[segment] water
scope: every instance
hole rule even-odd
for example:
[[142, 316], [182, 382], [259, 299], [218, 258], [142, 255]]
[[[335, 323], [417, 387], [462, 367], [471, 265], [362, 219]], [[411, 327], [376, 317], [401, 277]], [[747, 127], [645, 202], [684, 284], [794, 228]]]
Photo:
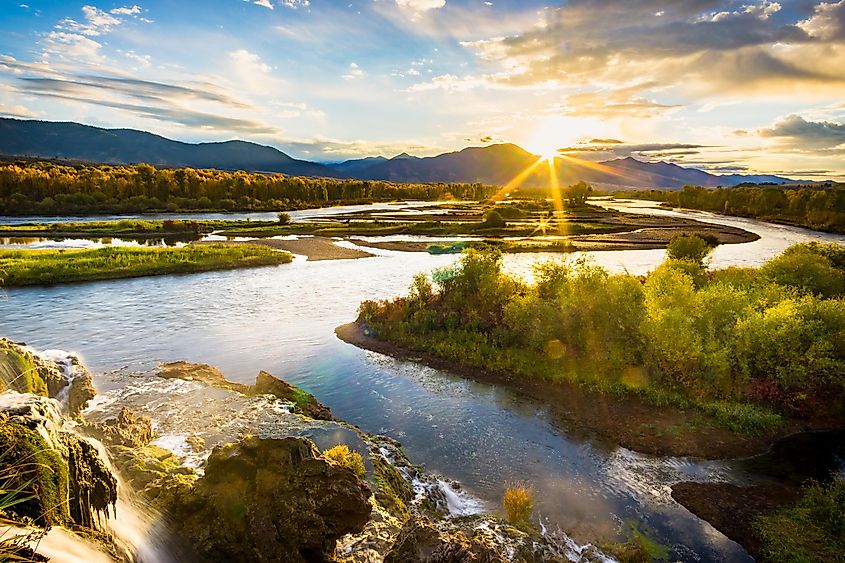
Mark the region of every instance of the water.
[[[0, 225], [42, 224], [55, 223], [112, 221], [127, 220], [226, 220], [277, 221], [278, 212], [187, 212], [185, 213], [140, 213], [64, 216], [0, 216]], [[388, 211], [400, 209], [404, 212], [411, 212], [415, 209], [438, 205], [443, 202], [429, 201], [412, 201], [408, 202], [394, 202], [328, 207], [312, 209], [294, 210], [287, 212], [294, 221], [318, 219], [328, 216], [365, 211]]]
[[[412, 460], [447, 479], [459, 481], [467, 493], [495, 511], [506, 481], [528, 480], [536, 489], [537, 509], [546, 528], [562, 527], [581, 541], [614, 536], [625, 521], [632, 521], [644, 532], [672, 548], [672, 557], [685, 560], [739, 561], [750, 560], [741, 548], [673, 502], [668, 491], [672, 483], [689, 480], [750, 483], [750, 473], [732, 465], [681, 458], [653, 458], [567, 434], [554, 427], [546, 410], [503, 391], [405, 361], [399, 361], [345, 344], [334, 337], [333, 328], [354, 318], [361, 300], [392, 297], [405, 292], [413, 274], [452, 263], [457, 257], [383, 251], [369, 259], [312, 262], [300, 261], [277, 267], [6, 290], [0, 302], [0, 334], [41, 349], [59, 348], [76, 352], [97, 376], [97, 385], [106, 392], [125, 385], [129, 376], [142, 398], [161, 383], [149, 374], [157, 361], [183, 360], [215, 364], [233, 381], [251, 382], [262, 368], [315, 394], [340, 417], [370, 432], [386, 434], [401, 441]], [[158, 401], [138, 400], [137, 408], [148, 409], [173, 448], [180, 449], [194, 427], [221, 428], [235, 415], [195, 416], [213, 404], [163, 392]], [[806, 240], [810, 232], [740, 219], [716, 218], [721, 221], [737, 221], [761, 235], [761, 242], [718, 248], [713, 265], [756, 265], [789, 244]], [[663, 251], [592, 252], [597, 262], [615, 271], [644, 273], [664, 259]], [[506, 256], [506, 269], [527, 275], [537, 255]], [[830, 240], [829, 235], [813, 234], [815, 239]]]

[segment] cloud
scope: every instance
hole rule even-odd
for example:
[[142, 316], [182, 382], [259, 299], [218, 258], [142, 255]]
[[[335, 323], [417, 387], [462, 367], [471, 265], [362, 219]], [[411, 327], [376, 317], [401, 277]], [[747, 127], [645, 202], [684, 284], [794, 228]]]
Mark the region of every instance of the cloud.
[[44, 49], [43, 56], [47, 58], [54, 56], [64, 59], [68, 59], [78, 61], [96, 62], [101, 62], [106, 59], [100, 52], [102, 44], [81, 34], [58, 31], [51, 31], [41, 43]]
[[623, 3], [612, 0], [572, 0], [559, 7], [546, 10], [543, 22], [518, 33], [460, 43], [476, 55], [479, 61], [507, 74], [504, 83], [516, 86], [554, 81], [561, 87], [595, 88], [620, 87], [645, 78], [666, 88], [674, 86], [699, 96], [722, 95], [726, 90], [774, 93], [798, 91], [807, 96], [829, 95], [845, 86], [845, 44], [841, 41], [844, 1], [818, 4], [810, 16], [801, 20], [801, 9], [782, 10], [781, 5], [767, 0], [752, 2], [731, 10], [718, 10], [722, 3], [711, 0], [692, 0], [688, 2], [666, 2], [662, 0], [641, 0]]
[[801, 150], [826, 149], [836, 148], [845, 145], [845, 124], [827, 121], [808, 121], [798, 115], [791, 115], [774, 123], [771, 127], [758, 130], [758, 134], [762, 137], [777, 139], [782, 145]]
[[113, 9], [109, 11], [111, 14], [126, 15], [135, 15], [141, 13], [142, 10], [140, 6], [134, 5], [130, 7], [122, 7]]
[[363, 77], [365, 73], [358, 65], [357, 63], [353, 62], [349, 65], [347, 73], [341, 76], [346, 80], [352, 80], [358, 78]]
[[270, 0], [253, 0], [253, 3], [259, 6], [260, 6], [273, 10], [274, 8]]
[[615, 139], [594, 139], [574, 146], [557, 149], [562, 154], [583, 158], [589, 160], [607, 160], [615, 158], [623, 158], [631, 156], [644, 160], [665, 159], [677, 159], [686, 155], [699, 154], [702, 149], [712, 148], [705, 145], [690, 143], [654, 143], [628, 144]]
[[415, 12], [423, 12], [444, 7], [446, 4], [446, 0], [396, 0], [396, 4], [401, 8]]
[[[309, 0], [276, 0], [279, 4], [290, 9], [307, 8], [311, 5]], [[275, 9], [271, 0], [243, 0], [246, 2], [250, 2], [256, 5], [272, 10]]]

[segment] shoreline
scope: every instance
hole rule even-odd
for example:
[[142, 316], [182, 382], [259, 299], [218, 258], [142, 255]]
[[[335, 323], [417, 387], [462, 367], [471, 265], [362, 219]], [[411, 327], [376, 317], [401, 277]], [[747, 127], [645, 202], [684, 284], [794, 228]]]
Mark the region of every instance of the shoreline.
[[679, 457], [687, 456], [710, 460], [747, 458], [768, 452], [774, 443], [788, 436], [802, 432], [833, 429], [823, 425], [815, 426], [808, 421], [788, 421], [776, 432], [758, 436], [740, 435], [715, 425], [711, 418], [697, 411], [687, 411], [672, 407], [659, 407], [649, 404], [635, 396], [617, 397], [590, 392], [570, 383], [549, 382], [535, 378], [512, 377], [507, 374], [458, 364], [425, 351], [411, 349], [367, 335], [357, 321], [337, 326], [334, 333], [341, 340], [356, 347], [389, 356], [396, 359], [416, 362], [481, 383], [504, 387], [518, 395], [549, 408], [553, 425], [570, 435], [598, 438], [600, 442], [619, 446], [648, 455]]

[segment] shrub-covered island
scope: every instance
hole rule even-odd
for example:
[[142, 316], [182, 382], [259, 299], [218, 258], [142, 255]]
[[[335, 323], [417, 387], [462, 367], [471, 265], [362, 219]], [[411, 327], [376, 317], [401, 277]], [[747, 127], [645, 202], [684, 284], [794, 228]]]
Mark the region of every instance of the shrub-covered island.
[[[845, 371], [845, 247], [815, 244], [795, 245], [760, 268], [731, 268], [709, 271], [706, 267], [707, 244], [696, 237], [679, 237], [669, 246], [669, 259], [646, 277], [611, 273], [583, 259], [537, 263], [532, 285], [502, 272], [499, 252], [468, 250], [456, 265], [416, 276], [407, 297], [361, 304], [357, 321], [357, 343], [369, 348], [387, 343], [426, 357], [438, 365], [507, 384], [552, 404], [587, 426], [596, 426], [624, 445], [645, 451], [717, 457], [745, 453], [748, 446], [762, 448], [773, 437], [803, 427], [828, 426], [842, 420]], [[585, 395], [615, 401], [606, 414], [597, 402], [573, 403], [572, 395]], [[338, 333], [355, 342], [347, 326]]]

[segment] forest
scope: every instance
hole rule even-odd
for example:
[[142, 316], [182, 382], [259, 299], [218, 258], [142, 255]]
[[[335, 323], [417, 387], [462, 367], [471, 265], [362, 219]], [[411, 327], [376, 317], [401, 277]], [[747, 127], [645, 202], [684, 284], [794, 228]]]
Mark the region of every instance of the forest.
[[762, 186], [746, 186], [712, 189], [688, 186], [681, 191], [674, 192], [657, 190], [639, 191], [632, 195], [636, 198], [664, 202], [674, 206], [783, 223], [813, 229], [840, 233], [845, 232], [845, 189], [825, 183], [825, 187], [806, 186], [786, 187]]
[[478, 184], [400, 184], [391, 182], [301, 177], [209, 169], [176, 168], [159, 168], [146, 164], [124, 166], [73, 164], [37, 161], [18, 161], [0, 164], [0, 214], [8, 215], [70, 213], [105, 213], [204, 210], [229, 211], [272, 211], [324, 206], [329, 204], [398, 200], [432, 200], [447, 198], [480, 200], [495, 192], [495, 187]]

